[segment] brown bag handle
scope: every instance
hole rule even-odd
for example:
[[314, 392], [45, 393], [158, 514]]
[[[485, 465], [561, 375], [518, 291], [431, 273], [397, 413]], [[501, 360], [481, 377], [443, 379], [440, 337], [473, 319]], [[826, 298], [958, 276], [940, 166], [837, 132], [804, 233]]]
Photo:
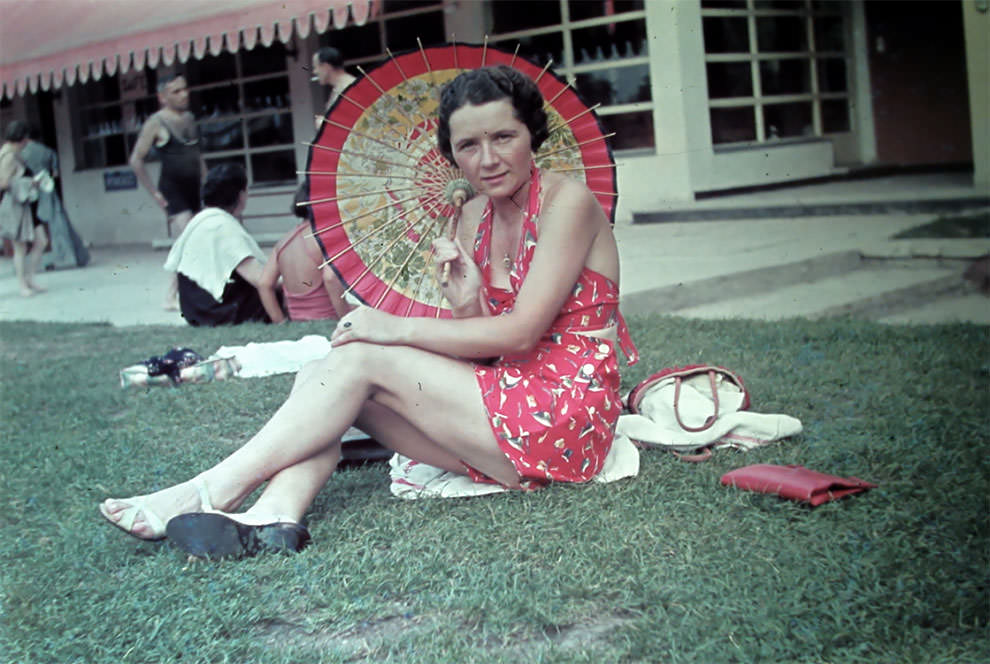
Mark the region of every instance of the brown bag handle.
[[709, 370], [708, 375], [711, 388], [714, 406], [714, 411], [713, 415], [709, 416], [701, 426], [697, 427], [690, 427], [684, 424], [680, 416], [679, 409], [679, 401], [682, 381], [682, 377], [679, 376], [675, 378], [675, 390], [673, 404], [675, 418], [679, 426], [686, 431], [691, 432], [699, 432], [704, 431], [712, 427], [716, 421], [719, 413], [719, 401], [716, 383], [716, 372], [713, 370]]

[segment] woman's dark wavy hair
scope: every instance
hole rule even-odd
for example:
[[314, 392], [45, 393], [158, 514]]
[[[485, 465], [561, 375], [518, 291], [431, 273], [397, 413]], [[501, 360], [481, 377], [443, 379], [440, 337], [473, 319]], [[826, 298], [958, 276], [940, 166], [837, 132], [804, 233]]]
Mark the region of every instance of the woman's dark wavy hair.
[[467, 104], [478, 105], [507, 98], [512, 102], [515, 117], [526, 125], [531, 135], [531, 149], [536, 152], [549, 134], [547, 114], [544, 110], [544, 99], [535, 82], [522, 72], [506, 65], [497, 65], [464, 72], [445, 85], [441, 93], [437, 134], [438, 149], [450, 163], [455, 164], [450, 141], [449, 119], [455, 111]]
[[247, 188], [247, 179], [244, 167], [235, 163], [227, 163], [212, 167], [208, 172], [202, 187], [202, 196], [204, 205], [208, 207], [217, 207], [229, 210], [237, 204], [240, 193]]

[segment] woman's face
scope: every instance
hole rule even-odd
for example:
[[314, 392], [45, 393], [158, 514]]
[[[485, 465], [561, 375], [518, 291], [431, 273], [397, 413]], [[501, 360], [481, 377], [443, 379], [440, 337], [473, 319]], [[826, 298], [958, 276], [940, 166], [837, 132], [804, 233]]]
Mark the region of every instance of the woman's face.
[[494, 198], [512, 196], [529, 178], [529, 170], [531, 159], [531, 135], [526, 125], [515, 117], [513, 107], [508, 97], [499, 100], [477, 105], [466, 104], [452, 113], [449, 120], [451, 149], [455, 161], [476, 191]]

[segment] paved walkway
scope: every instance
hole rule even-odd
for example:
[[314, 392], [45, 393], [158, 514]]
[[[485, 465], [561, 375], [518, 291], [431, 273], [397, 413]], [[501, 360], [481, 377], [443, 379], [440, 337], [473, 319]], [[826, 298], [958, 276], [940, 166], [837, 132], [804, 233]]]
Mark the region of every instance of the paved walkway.
[[[928, 293], [928, 299], [903, 300], [886, 314], [868, 317], [898, 323], [967, 320], [990, 325], [990, 299], [966, 289], [961, 274], [969, 258], [990, 253], [990, 240], [891, 240], [897, 232], [931, 221], [936, 213], [898, 213], [717, 220], [620, 225], [615, 228], [622, 264], [623, 308], [632, 313], [655, 312], [712, 318], [750, 317], [768, 319], [803, 315], [862, 314], [870, 307], [890, 306], [890, 293]], [[147, 246], [92, 249], [93, 262], [86, 268], [43, 273], [37, 279], [49, 292], [29, 298], [19, 297], [10, 259], [0, 260], [0, 320], [103, 321], [119, 326], [185, 323], [179, 314], [161, 309], [168, 277], [161, 267], [166, 253]], [[865, 200], [869, 189], [878, 201], [900, 196], [943, 197], [973, 193], [957, 176], [912, 176], [872, 182], [841, 183], [733, 197], [733, 206], [762, 206], [791, 197], [807, 201]], [[697, 205], [709, 210], [714, 204], [708, 199]]]

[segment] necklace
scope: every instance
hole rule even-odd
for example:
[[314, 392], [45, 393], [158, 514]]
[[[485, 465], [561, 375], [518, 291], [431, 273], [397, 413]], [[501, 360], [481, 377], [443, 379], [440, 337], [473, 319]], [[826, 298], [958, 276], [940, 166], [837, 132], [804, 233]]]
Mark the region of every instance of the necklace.
[[[510, 200], [519, 211], [523, 213], [523, 218], [525, 218], [525, 211], [515, 200], [515, 196], [529, 183], [524, 181], [510, 197]], [[503, 264], [507, 272], [512, 272], [514, 265], [514, 260], [512, 256], [509, 252], [505, 252], [503, 259]]]

